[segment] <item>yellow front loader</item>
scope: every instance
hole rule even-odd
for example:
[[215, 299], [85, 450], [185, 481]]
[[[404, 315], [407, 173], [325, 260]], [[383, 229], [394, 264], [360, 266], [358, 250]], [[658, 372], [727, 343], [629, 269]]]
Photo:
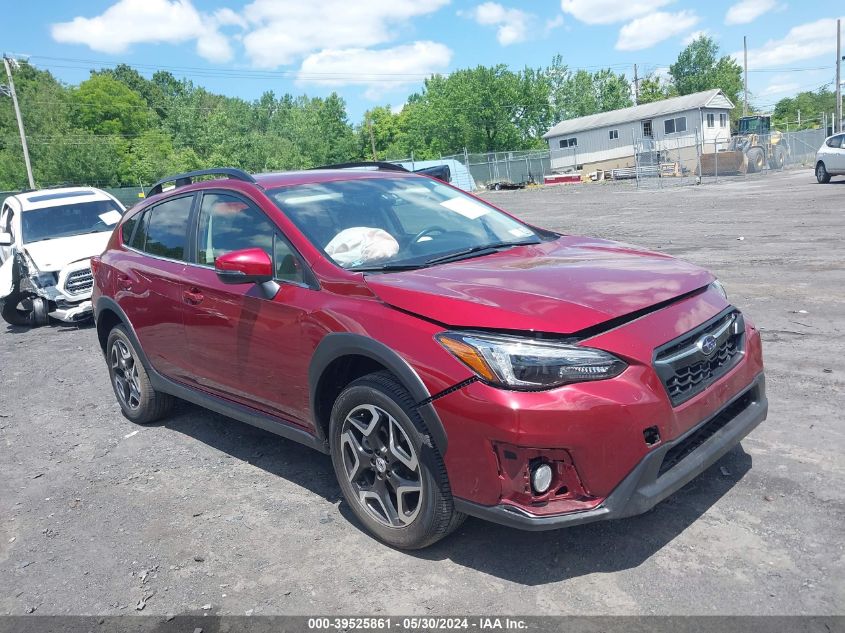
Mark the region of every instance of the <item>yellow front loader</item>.
[[771, 131], [771, 120], [769, 115], [755, 115], [740, 118], [738, 132], [731, 139], [727, 150], [701, 155], [701, 175], [705, 176], [742, 174], [762, 171], [767, 164], [770, 169], [781, 169], [789, 152], [781, 131]]

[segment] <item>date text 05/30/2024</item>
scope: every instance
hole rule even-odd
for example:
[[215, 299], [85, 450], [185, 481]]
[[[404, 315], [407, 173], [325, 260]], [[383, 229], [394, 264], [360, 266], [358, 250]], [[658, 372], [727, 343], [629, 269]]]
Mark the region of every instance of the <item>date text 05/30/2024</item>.
[[526, 621], [515, 618], [483, 617], [409, 617], [401, 618], [379, 617], [341, 617], [323, 618], [317, 617], [308, 619], [308, 630], [388, 630], [407, 631], [424, 630], [428, 631], [437, 630], [487, 630], [492, 631], [503, 630], [524, 630], [528, 627]]

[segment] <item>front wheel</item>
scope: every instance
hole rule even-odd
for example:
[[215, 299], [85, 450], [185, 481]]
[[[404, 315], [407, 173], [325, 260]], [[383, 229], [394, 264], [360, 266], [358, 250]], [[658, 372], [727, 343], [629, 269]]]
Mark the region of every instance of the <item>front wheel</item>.
[[830, 174], [826, 170], [826, 168], [823, 162], [819, 162], [816, 167], [816, 176], [818, 184], [824, 184], [829, 183], [831, 178]]
[[371, 533], [389, 545], [403, 549], [419, 549], [432, 544], [449, 534], [461, 524], [465, 516], [455, 510], [442, 457], [432, 443], [428, 432], [407, 391], [389, 372], [376, 372], [354, 381], [339, 396], [332, 409], [330, 431], [331, 454], [335, 472], [345, 498], [358, 518]]
[[49, 304], [45, 298], [23, 294], [15, 290], [3, 300], [1, 314], [4, 321], [13, 326], [38, 327], [45, 325], [49, 322]]
[[747, 153], [748, 163], [748, 173], [755, 173], [760, 172], [763, 170], [765, 163], [765, 157], [763, 151], [758, 148], [753, 148]]

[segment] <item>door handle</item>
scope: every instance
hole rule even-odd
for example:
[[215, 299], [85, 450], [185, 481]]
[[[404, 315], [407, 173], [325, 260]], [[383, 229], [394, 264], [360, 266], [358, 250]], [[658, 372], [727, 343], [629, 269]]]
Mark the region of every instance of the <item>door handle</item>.
[[199, 289], [194, 287], [189, 290], [183, 291], [183, 299], [185, 303], [192, 305], [197, 305], [203, 301], [204, 297], [202, 293]]
[[125, 275], [119, 274], [117, 277], [117, 283], [118, 289], [123, 290], [131, 290], [132, 285], [131, 281], [129, 277]]

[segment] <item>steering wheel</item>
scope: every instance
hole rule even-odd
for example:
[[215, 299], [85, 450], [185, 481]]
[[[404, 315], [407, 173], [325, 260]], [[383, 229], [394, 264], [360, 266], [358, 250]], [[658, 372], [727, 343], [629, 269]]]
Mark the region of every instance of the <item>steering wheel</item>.
[[437, 225], [431, 226], [424, 229], [415, 235], [410, 242], [412, 246], [419, 243], [422, 238], [428, 236], [432, 234], [443, 234], [447, 232], [447, 229]]

